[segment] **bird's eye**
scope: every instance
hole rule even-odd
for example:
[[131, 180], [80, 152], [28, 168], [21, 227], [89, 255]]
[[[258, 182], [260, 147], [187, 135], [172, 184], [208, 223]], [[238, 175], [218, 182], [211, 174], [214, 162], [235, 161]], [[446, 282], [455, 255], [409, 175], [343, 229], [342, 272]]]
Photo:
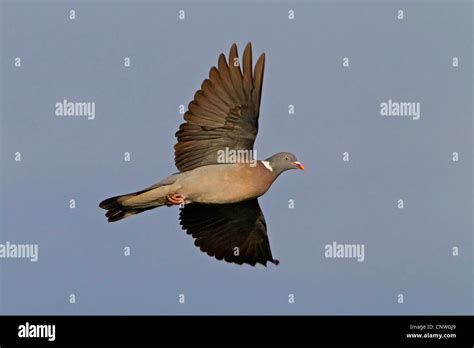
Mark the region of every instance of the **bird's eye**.
[[285, 159], [287, 161], [290, 159], [286, 156]]

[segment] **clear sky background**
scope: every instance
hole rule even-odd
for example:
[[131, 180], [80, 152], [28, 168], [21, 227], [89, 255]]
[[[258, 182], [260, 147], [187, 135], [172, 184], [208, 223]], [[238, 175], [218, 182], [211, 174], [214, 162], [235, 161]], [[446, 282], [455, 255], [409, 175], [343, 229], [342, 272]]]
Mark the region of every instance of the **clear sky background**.
[[[0, 259], [0, 314], [472, 314], [473, 279], [472, 266], [472, 1], [409, 1], [405, 2], [345, 1], [227, 1], [223, 3], [215, 1], [1, 1], [1, 219], [0, 242], [39, 244], [39, 261]], [[220, 262], [200, 252], [178, 224], [178, 207], [158, 209], [109, 225], [97, 203], [107, 197], [144, 188], [176, 170], [173, 159], [174, 134], [182, 120], [177, 107], [188, 104], [222, 51], [227, 55], [232, 42], [237, 42], [240, 54], [248, 40], [254, 45], [254, 61], [262, 51], [267, 54], [257, 149], [260, 159], [280, 151], [293, 151], [308, 169], [304, 172], [290, 171], [281, 176], [260, 202], [266, 218], [274, 257], [281, 261], [280, 266], [240, 266]], [[96, 119], [55, 117], [55, 104], [63, 100], [96, 102]], [[381, 101], [421, 102], [421, 119], [385, 118], [379, 115]], [[324, 246], [333, 242], [365, 244], [365, 260], [324, 258]], [[124, 57], [131, 57], [131, 67], [123, 67]], [[22, 162], [14, 162], [14, 152], [21, 152]], [[459, 57], [459, 68], [452, 67], [452, 57]], [[131, 153], [131, 162], [123, 162], [124, 152]], [[186, 304], [178, 303], [178, 294], [185, 294]], [[76, 10], [76, 20], [69, 20], [69, 10]], [[295, 10], [295, 20], [288, 20], [288, 10]], [[14, 67], [15, 57], [21, 57], [22, 67]], [[452, 162], [452, 152], [459, 152], [459, 162]], [[295, 294], [295, 304], [288, 304], [288, 294]], [[180, 9], [185, 10], [185, 21], [177, 18]], [[399, 9], [404, 10], [404, 20], [396, 19]], [[397, 200], [404, 199], [404, 209], [397, 209]], [[343, 57], [349, 57], [350, 67], [343, 67]], [[288, 200], [295, 200], [295, 209], [288, 209]], [[69, 209], [70, 199], [76, 200], [76, 209]], [[289, 104], [294, 105], [295, 114], [288, 115]], [[70, 294], [76, 295], [76, 304], [69, 303]], [[398, 294], [404, 295], [404, 304], [397, 303]], [[452, 256], [453, 247], [459, 247], [459, 256]], [[349, 163], [342, 160], [345, 151], [350, 155]], [[132, 255], [123, 256], [128, 245]]]

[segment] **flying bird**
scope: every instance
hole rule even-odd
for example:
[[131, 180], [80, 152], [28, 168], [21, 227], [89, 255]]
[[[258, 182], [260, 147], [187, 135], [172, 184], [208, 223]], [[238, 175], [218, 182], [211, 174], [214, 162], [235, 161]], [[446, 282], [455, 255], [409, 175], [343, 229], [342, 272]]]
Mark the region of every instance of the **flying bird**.
[[174, 147], [175, 163], [178, 171], [153, 185], [137, 192], [113, 197], [102, 201], [99, 206], [105, 210], [109, 222], [114, 222], [162, 206], [180, 205], [180, 224], [195, 240], [195, 245], [210, 256], [233, 263], [255, 265], [259, 263], [266, 266], [268, 262], [278, 265], [279, 261], [273, 258], [267, 233], [267, 226], [257, 198], [265, 193], [280, 174], [290, 169], [305, 170], [303, 166], [291, 152], [280, 152], [264, 160], [257, 160], [252, 164], [240, 162], [235, 163], [223, 162], [219, 155], [223, 151], [252, 151], [258, 130], [258, 123], [265, 64], [265, 54], [261, 55], [253, 68], [251, 43], [247, 43], [241, 64], [239, 60], [236, 43], [231, 46], [228, 62], [223, 53], [219, 56], [217, 68], [213, 67], [190, 103], [184, 117], [185, 122], [181, 124], [176, 134], [177, 142]]

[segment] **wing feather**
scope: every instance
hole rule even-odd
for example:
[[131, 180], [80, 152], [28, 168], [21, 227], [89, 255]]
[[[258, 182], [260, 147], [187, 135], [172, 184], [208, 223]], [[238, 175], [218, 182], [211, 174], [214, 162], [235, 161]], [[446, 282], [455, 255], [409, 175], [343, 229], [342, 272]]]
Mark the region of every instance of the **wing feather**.
[[189, 103], [188, 108], [184, 116], [185, 123], [181, 124], [176, 134], [178, 141], [175, 146], [175, 163], [179, 171], [184, 172], [198, 167], [217, 163], [218, 151], [227, 148], [237, 150], [252, 150], [258, 130], [258, 121], [264, 70], [264, 53], [258, 59], [252, 75], [252, 47], [249, 42], [244, 51], [242, 65], [238, 60], [237, 46], [233, 44], [230, 50], [228, 63], [224, 55], [220, 55], [218, 61], [218, 68], [212, 67], [209, 72], [209, 78], [204, 80], [200, 89], [195, 93], [194, 100]]
[[279, 261], [273, 258], [267, 233], [265, 220], [257, 199], [231, 204], [206, 204], [192, 203], [185, 206], [180, 212], [180, 221], [182, 228], [195, 238], [194, 244], [203, 252], [219, 260], [224, 260], [228, 262], [239, 264], [245, 263], [254, 266], [258, 263], [266, 266], [269, 261], [278, 265]]

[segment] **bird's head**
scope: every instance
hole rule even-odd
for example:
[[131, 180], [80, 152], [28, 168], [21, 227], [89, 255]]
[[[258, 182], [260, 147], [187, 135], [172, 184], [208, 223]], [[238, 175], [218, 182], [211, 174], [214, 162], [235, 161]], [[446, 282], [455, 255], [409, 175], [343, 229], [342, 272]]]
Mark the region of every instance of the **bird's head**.
[[294, 154], [287, 152], [282, 152], [275, 154], [267, 159], [266, 161], [276, 175], [278, 175], [287, 170], [293, 169], [297, 169], [304, 170], [305, 168], [303, 164], [299, 162]]

